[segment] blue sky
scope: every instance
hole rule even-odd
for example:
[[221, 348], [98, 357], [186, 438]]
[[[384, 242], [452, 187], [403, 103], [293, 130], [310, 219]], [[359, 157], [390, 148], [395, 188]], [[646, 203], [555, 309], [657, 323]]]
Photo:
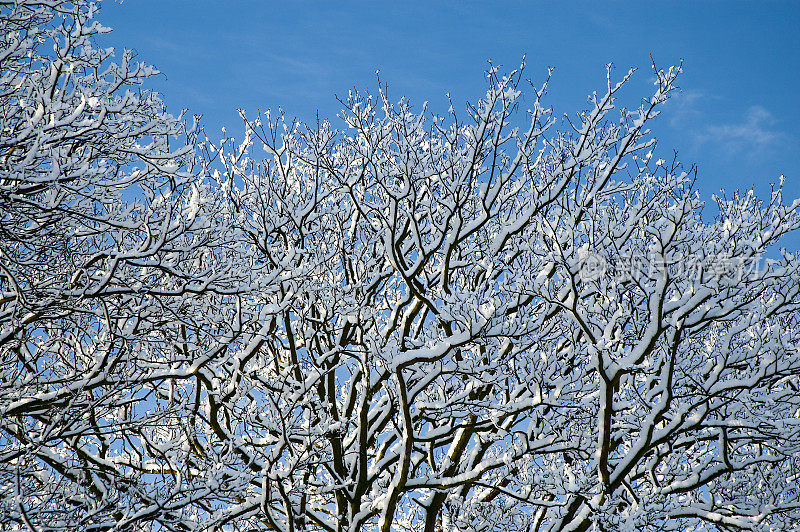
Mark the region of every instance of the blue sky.
[[[480, 96], [485, 86], [483, 75], [487, 59], [511, 69], [527, 54], [527, 74], [535, 83], [542, 80], [549, 65], [555, 67], [547, 101], [560, 114], [580, 111], [589, 92], [604, 89], [604, 64], [613, 61], [620, 76], [631, 66], [640, 67], [634, 82], [623, 97], [623, 103], [634, 106], [650, 89], [650, 55], [661, 67], [684, 59], [681, 93], [668, 104], [653, 131], [659, 137], [659, 155], [668, 160], [676, 149], [682, 162], [698, 164], [698, 185], [705, 199], [717, 190], [756, 187], [762, 197], [780, 174], [786, 175], [786, 196], [800, 197], [800, 106], [796, 94], [800, 85], [800, 1], [586, 1], [556, 2], [424, 1], [384, 2], [374, 1], [128, 0], [123, 3], [104, 1], [99, 20], [116, 30], [106, 40], [111, 46], [134, 48], [142, 59], [165, 73], [150, 84], [162, 93], [170, 109], [202, 113], [211, 137], [225, 124], [233, 134], [241, 130], [235, 109], [284, 109], [288, 115], [311, 121], [317, 115], [333, 119], [340, 106], [333, 95], [345, 95], [350, 88], [374, 88], [376, 68], [393, 97], [408, 96], [418, 104], [429, 100], [433, 110], [446, 110], [445, 93], [450, 92], [457, 105]], [[791, 247], [800, 247], [800, 237], [794, 236]]]

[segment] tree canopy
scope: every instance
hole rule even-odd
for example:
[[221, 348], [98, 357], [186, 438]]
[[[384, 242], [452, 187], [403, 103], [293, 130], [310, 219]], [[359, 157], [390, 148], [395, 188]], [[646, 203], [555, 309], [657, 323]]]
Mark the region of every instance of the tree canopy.
[[549, 73], [536, 87], [518, 70], [488, 69], [486, 93], [465, 109], [440, 116], [389, 98], [386, 87], [348, 94], [338, 121], [303, 124], [269, 112], [243, 120], [244, 139], [210, 139], [186, 115], [172, 116], [146, 80], [158, 72], [125, 53], [97, 47], [96, 4], [84, 0], [0, 1], [0, 523], [9, 530], [552, 531], [619, 530], [787, 530], [800, 525], [800, 258], [777, 248], [783, 235], [800, 227], [800, 201], [785, 202], [778, 182], [767, 199], [748, 191], [716, 198], [712, 213], [694, 189], [695, 171], [659, 157], [648, 126], [675, 89], [681, 66], [653, 70], [654, 90], [635, 107], [617, 103], [633, 72], [616, 80], [609, 65], [606, 87], [590, 96], [588, 109], [561, 119], [545, 105]]

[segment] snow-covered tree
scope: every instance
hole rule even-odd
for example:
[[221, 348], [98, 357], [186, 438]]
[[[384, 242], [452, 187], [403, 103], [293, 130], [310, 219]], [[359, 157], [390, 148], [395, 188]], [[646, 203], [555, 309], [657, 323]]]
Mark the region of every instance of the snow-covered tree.
[[153, 71], [124, 54], [118, 63], [91, 42], [100, 31], [91, 3], [1, 2], [3, 31], [0, 196], [0, 522], [5, 528], [39, 530], [466, 530], [788, 530], [800, 524], [800, 258], [775, 249], [782, 235], [800, 227], [800, 200], [787, 205], [778, 186], [767, 200], [748, 192], [717, 198], [714, 211], [705, 213], [691, 174], [657, 157], [648, 126], [675, 88], [680, 68], [654, 69], [655, 91], [635, 109], [618, 108], [617, 100], [631, 73], [592, 96], [586, 111], [560, 121], [543, 105], [547, 83], [523, 93], [522, 71], [488, 70], [488, 92], [465, 112], [437, 116], [385, 94], [352, 93], [343, 102], [339, 131], [329, 122], [308, 126], [268, 114], [244, 121], [245, 140], [196, 143], [195, 130], [165, 112], [158, 97], [140, 86]]
[[225, 344], [232, 326], [214, 329], [211, 324], [224, 322], [199, 308], [227, 308], [211, 302], [233, 288], [227, 273], [233, 265], [216, 260], [225, 249], [223, 219], [213, 215], [214, 204], [203, 200], [202, 186], [192, 169], [196, 133], [181, 119], [167, 114], [158, 96], [141, 85], [154, 71], [126, 51], [114, 63], [111, 50], [96, 47], [96, 36], [108, 31], [94, 20], [97, 7], [88, 1], [24, 1], [0, 2], [0, 273], [0, 529], [87, 530], [172, 519], [171, 505], [198, 496], [153, 476], [164, 472], [157, 440], [161, 427], [184, 412], [160, 405], [169, 373], [189, 359], [198, 364]]

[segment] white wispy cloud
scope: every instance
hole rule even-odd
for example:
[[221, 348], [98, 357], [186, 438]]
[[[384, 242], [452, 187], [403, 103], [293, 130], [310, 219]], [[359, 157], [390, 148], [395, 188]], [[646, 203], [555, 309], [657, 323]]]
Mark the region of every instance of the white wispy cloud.
[[738, 118], [725, 122], [714, 120], [714, 116], [709, 109], [720, 106], [720, 98], [695, 90], [687, 90], [677, 95], [669, 102], [669, 124], [674, 128], [682, 131], [693, 143], [693, 149], [715, 149], [730, 153], [737, 153], [752, 158], [758, 158], [793, 141], [793, 137], [783, 129], [777, 117], [762, 105], [753, 105], [742, 111]]
[[670, 99], [669, 104], [669, 121], [670, 125], [676, 128], [682, 128], [687, 124], [695, 120], [702, 114], [699, 108], [699, 103], [706, 99], [710, 99], [708, 95], [698, 90], [682, 90]]
[[788, 135], [777, 128], [778, 121], [774, 115], [762, 106], [756, 105], [748, 108], [738, 122], [724, 124], [709, 124], [696, 135], [699, 143], [713, 143], [729, 151], [745, 150], [749, 154], [761, 153], [765, 150], [774, 148], [788, 140]]

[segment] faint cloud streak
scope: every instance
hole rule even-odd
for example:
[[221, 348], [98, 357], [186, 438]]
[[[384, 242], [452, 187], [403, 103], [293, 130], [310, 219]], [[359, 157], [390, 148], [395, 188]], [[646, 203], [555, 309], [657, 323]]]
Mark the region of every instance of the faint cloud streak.
[[669, 122], [672, 127], [681, 128], [701, 115], [701, 111], [698, 108], [698, 103], [702, 100], [710, 97], [699, 90], [683, 90], [671, 99], [668, 104], [671, 108], [669, 112], [670, 116]]
[[751, 155], [761, 154], [766, 150], [774, 148], [789, 140], [789, 136], [775, 128], [778, 121], [768, 110], [761, 106], [757, 105], [748, 108], [744, 113], [741, 120], [735, 123], [706, 126], [697, 136], [698, 143], [715, 143], [730, 152], [743, 151]]
[[708, 120], [711, 104], [720, 98], [695, 90], [682, 92], [670, 101], [670, 126], [685, 133], [693, 142], [695, 150], [711, 148], [721, 150], [728, 154], [739, 153], [750, 158], [758, 158], [792, 142], [793, 138], [780, 128], [779, 120], [764, 106], [754, 105], [743, 111], [738, 120], [726, 123], [715, 122]]

